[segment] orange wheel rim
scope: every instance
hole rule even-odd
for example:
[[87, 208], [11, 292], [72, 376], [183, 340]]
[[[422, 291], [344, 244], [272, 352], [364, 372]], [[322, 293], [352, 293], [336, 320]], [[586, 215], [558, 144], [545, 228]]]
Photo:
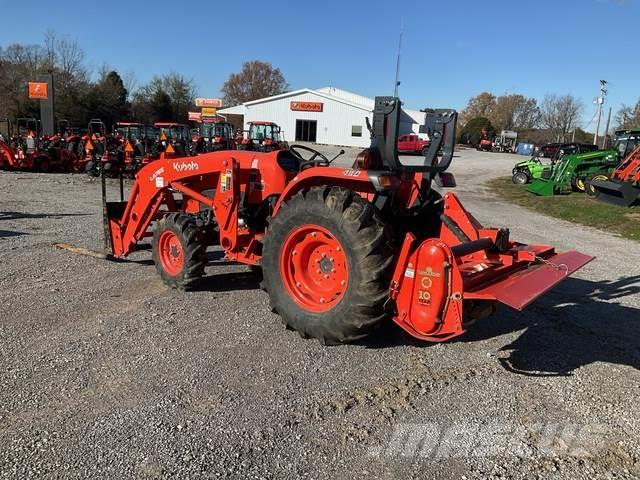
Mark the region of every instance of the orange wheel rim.
[[326, 229], [316, 225], [303, 225], [292, 231], [285, 240], [282, 247], [280, 265], [282, 280], [287, 291], [297, 304], [306, 310], [316, 313], [325, 312], [333, 308], [341, 301], [348, 287], [349, 268], [343, 245]]

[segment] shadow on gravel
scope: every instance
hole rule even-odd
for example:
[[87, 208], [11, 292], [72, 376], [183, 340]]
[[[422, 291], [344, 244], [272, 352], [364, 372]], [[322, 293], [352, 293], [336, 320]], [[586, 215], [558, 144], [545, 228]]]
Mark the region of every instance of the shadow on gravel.
[[29, 235], [28, 233], [24, 232], [0, 230], [0, 238], [16, 237], [19, 236]]
[[244, 272], [214, 273], [203, 278], [194, 290], [196, 291], [219, 292], [245, 290], [255, 290], [259, 289], [260, 280], [257, 274], [251, 270]]
[[29, 219], [34, 218], [38, 219], [43, 218], [59, 218], [73, 216], [87, 216], [92, 215], [89, 213], [74, 213], [66, 214], [60, 213], [50, 214], [42, 213], [36, 214], [21, 212], [6, 212], [0, 211], [0, 221], [3, 220]]
[[517, 340], [502, 348], [503, 355], [500, 361], [503, 367], [510, 372], [531, 376], [567, 376], [580, 367], [596, 362], [603, 362], [629, 366], [640, 370], [640, 309], [616, 303], [615, 300], [632, 295], [640, 295], [640, 275], [609, 282], [593, 282], [581, 279], [570, 278], [530, 307], [530, 311], [521, 313], [501, 310], [497, 321], [488, 319], [475, 325], [460, 341], [469, 342], [488, 338], [523, 329], [524, 331]]

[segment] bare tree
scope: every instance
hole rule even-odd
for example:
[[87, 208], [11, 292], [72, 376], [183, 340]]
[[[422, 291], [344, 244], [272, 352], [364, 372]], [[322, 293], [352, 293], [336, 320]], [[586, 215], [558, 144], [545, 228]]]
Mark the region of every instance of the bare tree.
[[618, 128], [625, 128], [636, 127], [640, 126], [640, 100], [638, 100], [634, 107], [622, 104], [621, 107], [618, 111], [615, 116], [615, 121]]
[[533, 98], [529, 98], [519, 94], [498, 96], [491, 120], [494, 126], [499, 130], [507, 129], [508, 130], [518, 130], [534, 128], [538, 124], [540, 113], [537, 105], [537, 101]]
[[133, 91], [136, 90], [138, 83], [138, 79], [136, 74], [134, 70], [130, 69], [123, 73], [122, 78], [124, 85], [128, 92], [130, 98]]
[[570, 94], [561, 96], [550, 94], [546, 94], [542, 102], [540, 119], [543, 126], [552, 130], [562, 141], [566, 141], [574, 128], [577, 128], [580, 117], [584, 109], [584, 105], [582, 101]]
[[222, 91], [224, 95], [224, 100], [226, 105], [234, 105], [257, 99], [284, 93], [289, 87], [280, 69], [273, 67], [270, 63], [254, 60], [255, 61], [245, 62], [240, 73], [231, 74], [222, 87]]

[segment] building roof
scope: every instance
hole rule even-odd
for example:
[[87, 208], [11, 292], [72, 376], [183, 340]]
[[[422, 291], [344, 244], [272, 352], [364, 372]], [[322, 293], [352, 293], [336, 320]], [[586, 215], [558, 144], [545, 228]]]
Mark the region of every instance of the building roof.
[[243, 114], [246, 108], [258, 104], [295, 96], [306, 93], [310, 93], [332, 100], [342, 103], [367, 111], [372, 111], [374, 104], [374, 100], [369, 98], [365, 97], [333, 87], [325, 87], [318, 89], [305, 88], [243, 103], [243, 104], [230, 107], [219, 110], [220, 113], [227, 114]]
[[[307, 93], [313, 94], [357, 108], [367, 112], [373, 111], [375, 102], [374, 99], [357, 94], [331, 86], [328, 86], [316, 89], [304, 88], [280, 94], [251, 101], [238, 105], [218, 110], [222, 114], [245, 114], [247, 107], [285, 98], [292, 97]], [[419, 111], [403, 108], [403, 112], [414, 118], [416, 122], [420, 122], [416, 119], [425, 114]]]

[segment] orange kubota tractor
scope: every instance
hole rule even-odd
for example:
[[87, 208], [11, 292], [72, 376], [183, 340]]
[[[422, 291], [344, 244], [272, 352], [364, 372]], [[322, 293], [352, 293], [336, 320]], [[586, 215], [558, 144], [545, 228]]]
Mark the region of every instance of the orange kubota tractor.
[[249, 128], [247, 132], [247, 137], [242, 140], [238, 147], [241, 150], [248, 150], [264, 152], [268, 152], [278, 150], [287, 150], [289, 146], [284, 137], [280, 127], [276, 123], [261, 121], [249, 122]]
[[526, 244], [511, 240], [508, 229], [483, 227], [463, 206], [454, 193], [439, 194], [432, 186], [433, 181], [452, 186], [454, 177], [446, 171], [453, 157], [457, 114], [453, 111], [436, 110], [431, 144], [423, 162], [403, 164], [396, 152], [401, 105], [396, 97], [376, 97], [370, 147], [361, 153], [352, 168], [338, 168], [321, 152], [295, 144], [288, 150], [263, 153], [244, 151], [220, 151], [187, 158], [161, 159], [139, 170], [128, 201], [108, 202], [103, 181], [106, 244], [114, 257], [123, 257], [135, 250], [138, 242], [152, 235], [152, 257], [160, 277], [169, 286], [188, 290], [204, 275], [207, 245], [220, 244], [228, 260], [262, 267], [263, 285], [274, 309], [289, 327], [327, 344], [355, 341], [367, 335], [375, 326], [389, 318], [416, 338], [440, 342], [462, 334], [474, 320], [491, 315], [496, 301], [520, 310], [593, 258], [575, 251], [559, 253], [551, 246]]
[[608, 203], [630, 207], [640, 199], [640, 144], [627, 156], [618, 164], [608, 177], [604, 175], [597, 175], [590, 181], [595, 190], [595, 195], [598, 199]]

